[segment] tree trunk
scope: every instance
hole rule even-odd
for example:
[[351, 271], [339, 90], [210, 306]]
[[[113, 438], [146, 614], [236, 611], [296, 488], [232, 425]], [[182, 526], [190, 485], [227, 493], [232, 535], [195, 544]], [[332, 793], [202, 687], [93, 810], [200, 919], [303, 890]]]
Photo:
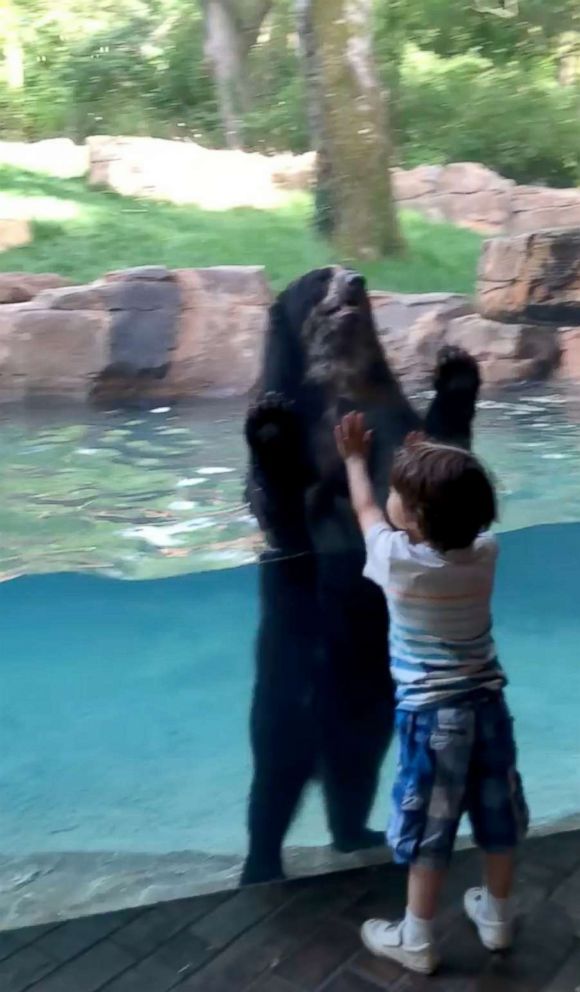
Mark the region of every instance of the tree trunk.
[[8, 88], [14, 90], [22, 89], [24, 85], [24, 55], [21, 43], [16, 35], [11, 35], [4, 41], [4, 54], [6, 81]]
[[297, 0], [298, 21], [309, 99], [309, 118], [314, 146], [318, 155], [316, 210], [318, 227], [329, 234], [342, 257], [353, 260], [378, 258], [401, 248], [401, 241], [392, 194], [386, 100], [376, 76], [372, 47], [372, 0]]
[[9, 89], [16, 90], [22, 89], [25, 81], [24, 66], [24, 53], [21, 36], [18, 14], [15, 7], [9, 2], [4, 9], [4, 16], [0, 18], [0, 29], [4, 35], [3, 48], [6, 84]]
[[567, 87], [572, 86], [577, 83], [580, 73], [580, 36], [578, 32], [566, 32], [561, 38], [557, 50], [558, 69], [557, 74], [558, 83], [562, 86]]
[[315, 224], [320, 233], [327, 237], [331, 237], [334, 231], [334, 212], [332, 208], [331, 187], [331, 166], [328, 154], [328, 144], [323, 139], [324, 131], [323, 108], [323, 90], [312, 16], [312, 0], [296, 0], [296, 10], [299, 41], [306, 87], [308, 125], [310, 134], [311, 146], [317, 153], [316, 166], [315, 201]]
[[206, 41], [205, 50], [212, 67], [217, 90], [220, 112], [226, 143], [229, 148], [243, 148], [243, 117], [248, 108], [248, 83], [243, 49], [244, 41], [233, 9], [229, 0], [204, 0]]
[[273, 6], [273, 0], [257, 0], [248, 12], [238, 0], [203, 0], [206, 38], [205, 51], [211, 64], [216, 85], [221, 118], [227, 146], [233, 148], [243, 148], [243, 119], [250, 107], [250, 89], [247, 63], [249, 54], [256, 42], [263, 22]]

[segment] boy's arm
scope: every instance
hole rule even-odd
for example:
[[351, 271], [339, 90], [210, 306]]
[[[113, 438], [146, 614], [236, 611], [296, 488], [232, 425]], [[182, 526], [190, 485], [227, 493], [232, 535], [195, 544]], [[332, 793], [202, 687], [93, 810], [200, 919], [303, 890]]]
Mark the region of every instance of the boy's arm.
[[371, 439], [371, 432], [365, 429], [363, 414], [353, 412], [345, 416], [335, 430], [337, 446], [340, 454], [344, 461], [347, 475], [351, 504], [363, 534], [367, 534], [369, 530], [377, 524], [385, 523], [384, 514], [376, 502], [367, 468], [367, 463]]
[[346, 416], [336, 428], [336, 438], [339, 451], [345, 463], [349, 489], [351, 504], [365, 538], [366, 550], [366, 562], [363, 575], [386, 591], [389, 578], [389, 563], [392, 556], [396, 535], [387, 522], [384, 513], [376, 502], [367, 468], [367, 460], [371, 434], [365, 430], [362, 414], [353, 413]]
[[345, 461], [351, 504], [363, 534], [367, 534], [369, 530], [377, 524], [385, 523], [385, 516], [376, 502], [367, 469], [365, 457], [354, 454], [346, 457]]

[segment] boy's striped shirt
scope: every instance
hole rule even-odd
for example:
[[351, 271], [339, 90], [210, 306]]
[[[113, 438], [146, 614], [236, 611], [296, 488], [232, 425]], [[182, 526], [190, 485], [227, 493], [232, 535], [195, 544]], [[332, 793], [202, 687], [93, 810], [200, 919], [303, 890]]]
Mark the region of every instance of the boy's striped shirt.
[[392, 530], [385, 522], [374, 526], [366, 533], [367, 560], [364, 574], [384, 590], [388, 602], [390, 618], [389, 638], [391, 671], [397, 687], [398, 708], [409, 710], [423, 709], [468, 698], [484, 690], [501, 690], [507, 681], [499, 663], [493, 638], [490, 605], [498, 549], [496, 540], [491, 533], [482, 534], [469, 549], [441, 554], [427, 544], [412, 544], [405, 533]]

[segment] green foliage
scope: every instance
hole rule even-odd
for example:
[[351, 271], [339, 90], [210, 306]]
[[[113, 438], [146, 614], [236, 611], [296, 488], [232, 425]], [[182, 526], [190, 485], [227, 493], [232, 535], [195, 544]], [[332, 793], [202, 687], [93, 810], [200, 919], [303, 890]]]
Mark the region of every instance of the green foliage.
[[544, 73], [531, 73], [514, 62], [499, 68], [476, 54], [443, 59], [414, 50], [403, 61], [396, 110], [396, 140], [401, 160], [407, 166], [455, 161], [479, 161], [509, 178], [522, 182], [543, 182], [553, 185], [573, 185], [580, 180], [580, 135], [576, 126], [580, 109], [580, 92], [574, 88], [561, 88]]
[[292, 6], [287, 0], [279, 0], [268, 23], [266, 41], [254, 47], [250, 54], [249, 65], [249, 75], [252, 82], [253, 109], [245, 118], [245, 135], [250, 147], [266, 152], [285, 150], [300, 152], [308, 148], [307, 122], [304, 111], [305, 100], [304, 87], [294, 33], [294, 16]]
[[[135, 265], [162, 264], [172, 268], [228, 264], [264, 264], [273, 287], [278, 290], [306, 270], [333, 262], [328, 245], [314, 233], [309, 222], [312, 210], [311, 198], [303, 196], [291, 197], [283, 208], [266, 211], [243, 209], [215, 212], [118, 197], [111, 193], [88, 190], [82, 182], [55, 180], [0, 167], [0, 188], [16, 200], [25, 198], [28, 212], [36, 199], [64, 205], [73, 218], [44, 220], [35, 224], [34, 239], [29, 246], [0, 254], [1, 271], [56, 271], [82, 284], [111, 270]], [[407, 250], [403, 256], [363, 265], [372, 287], [404, 292], [452, 291], [472, 292], [482, 239], [472, 232], [429, 222], [415, 214], [403, 215], [402, 224]]]
[[[397, 156], [402, 165], [469, 160], [481, 162], [518, 181], [565, 185], [580, 182], [580, 136], [577, 125], [580, 103], [580, 21], [579, 0], [520, 0], [518, 16], [509, 20], [483, 14], [464, 0], [376, 0], [376, 51], [382, 78], [390, 90]], [[62, 134], [81, 140], [90, 133], [127, 133], [198, 140], [211, 146], [221, 143], [221, 129], [214, 86], [205, 56], [200, 0], [107, 0], [99, 6], [86, 0], [0, 0], [0, 52], [9, 28], [16, 26], [24, 57], [25, 87], [9, 90], [0, 70], [0, 138], [30, 140]], [[245, 121], [247, 147], [263, 151], [304, 151], [308, 146], [304, 91], [299, 62], [292, 0], [277, 0], [248, 58], [252, 108]], [[572, 72], [561, 74], [562, 62], [568, 57]], [[251, 7], [257, 0], [236, 0]], [[571, 85], [558, 85], [563, 76]], [[11, 16], [1, 20], [4, 8]]]

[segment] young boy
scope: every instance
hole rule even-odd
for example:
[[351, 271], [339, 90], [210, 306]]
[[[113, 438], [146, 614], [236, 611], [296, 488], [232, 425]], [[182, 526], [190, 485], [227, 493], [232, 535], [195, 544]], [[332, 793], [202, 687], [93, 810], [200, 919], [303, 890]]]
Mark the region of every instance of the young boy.
[[467, 451], [411, 437], [395, 458], [385, 515], [375, 501], [366, 465], [370, 436], [359, 413], [346, 416], [336, 430], [337, 445], [345, 462], [352, 505], [366, 541], [367, 560], [364, 574], [384, 590], [390, 610], [390, 663], [395, 684], [400, 755], [388, 836], [397, 863], [409, 865], [406, 915], [401, 923], [369, 919], [362, 928], [362, 938], [369, 951], [427, 975], [439, 966], [433, 933], [433, 921], [461, 815], [468, 812], [476, 842], [483, 852], [484, 884], [466, 893], [463, 907], [489, 950], [508, 949], [513, 939], [512, 892], [515, 848], [527, 829], [528, 814], [517, 766], [511, 719], [502, 691], [507, 681], [498, 661], [492, 635], [490, 605], [497, 554], [496, 539], [487, 531], [497, 516], [493, 485], [477, 459]]

